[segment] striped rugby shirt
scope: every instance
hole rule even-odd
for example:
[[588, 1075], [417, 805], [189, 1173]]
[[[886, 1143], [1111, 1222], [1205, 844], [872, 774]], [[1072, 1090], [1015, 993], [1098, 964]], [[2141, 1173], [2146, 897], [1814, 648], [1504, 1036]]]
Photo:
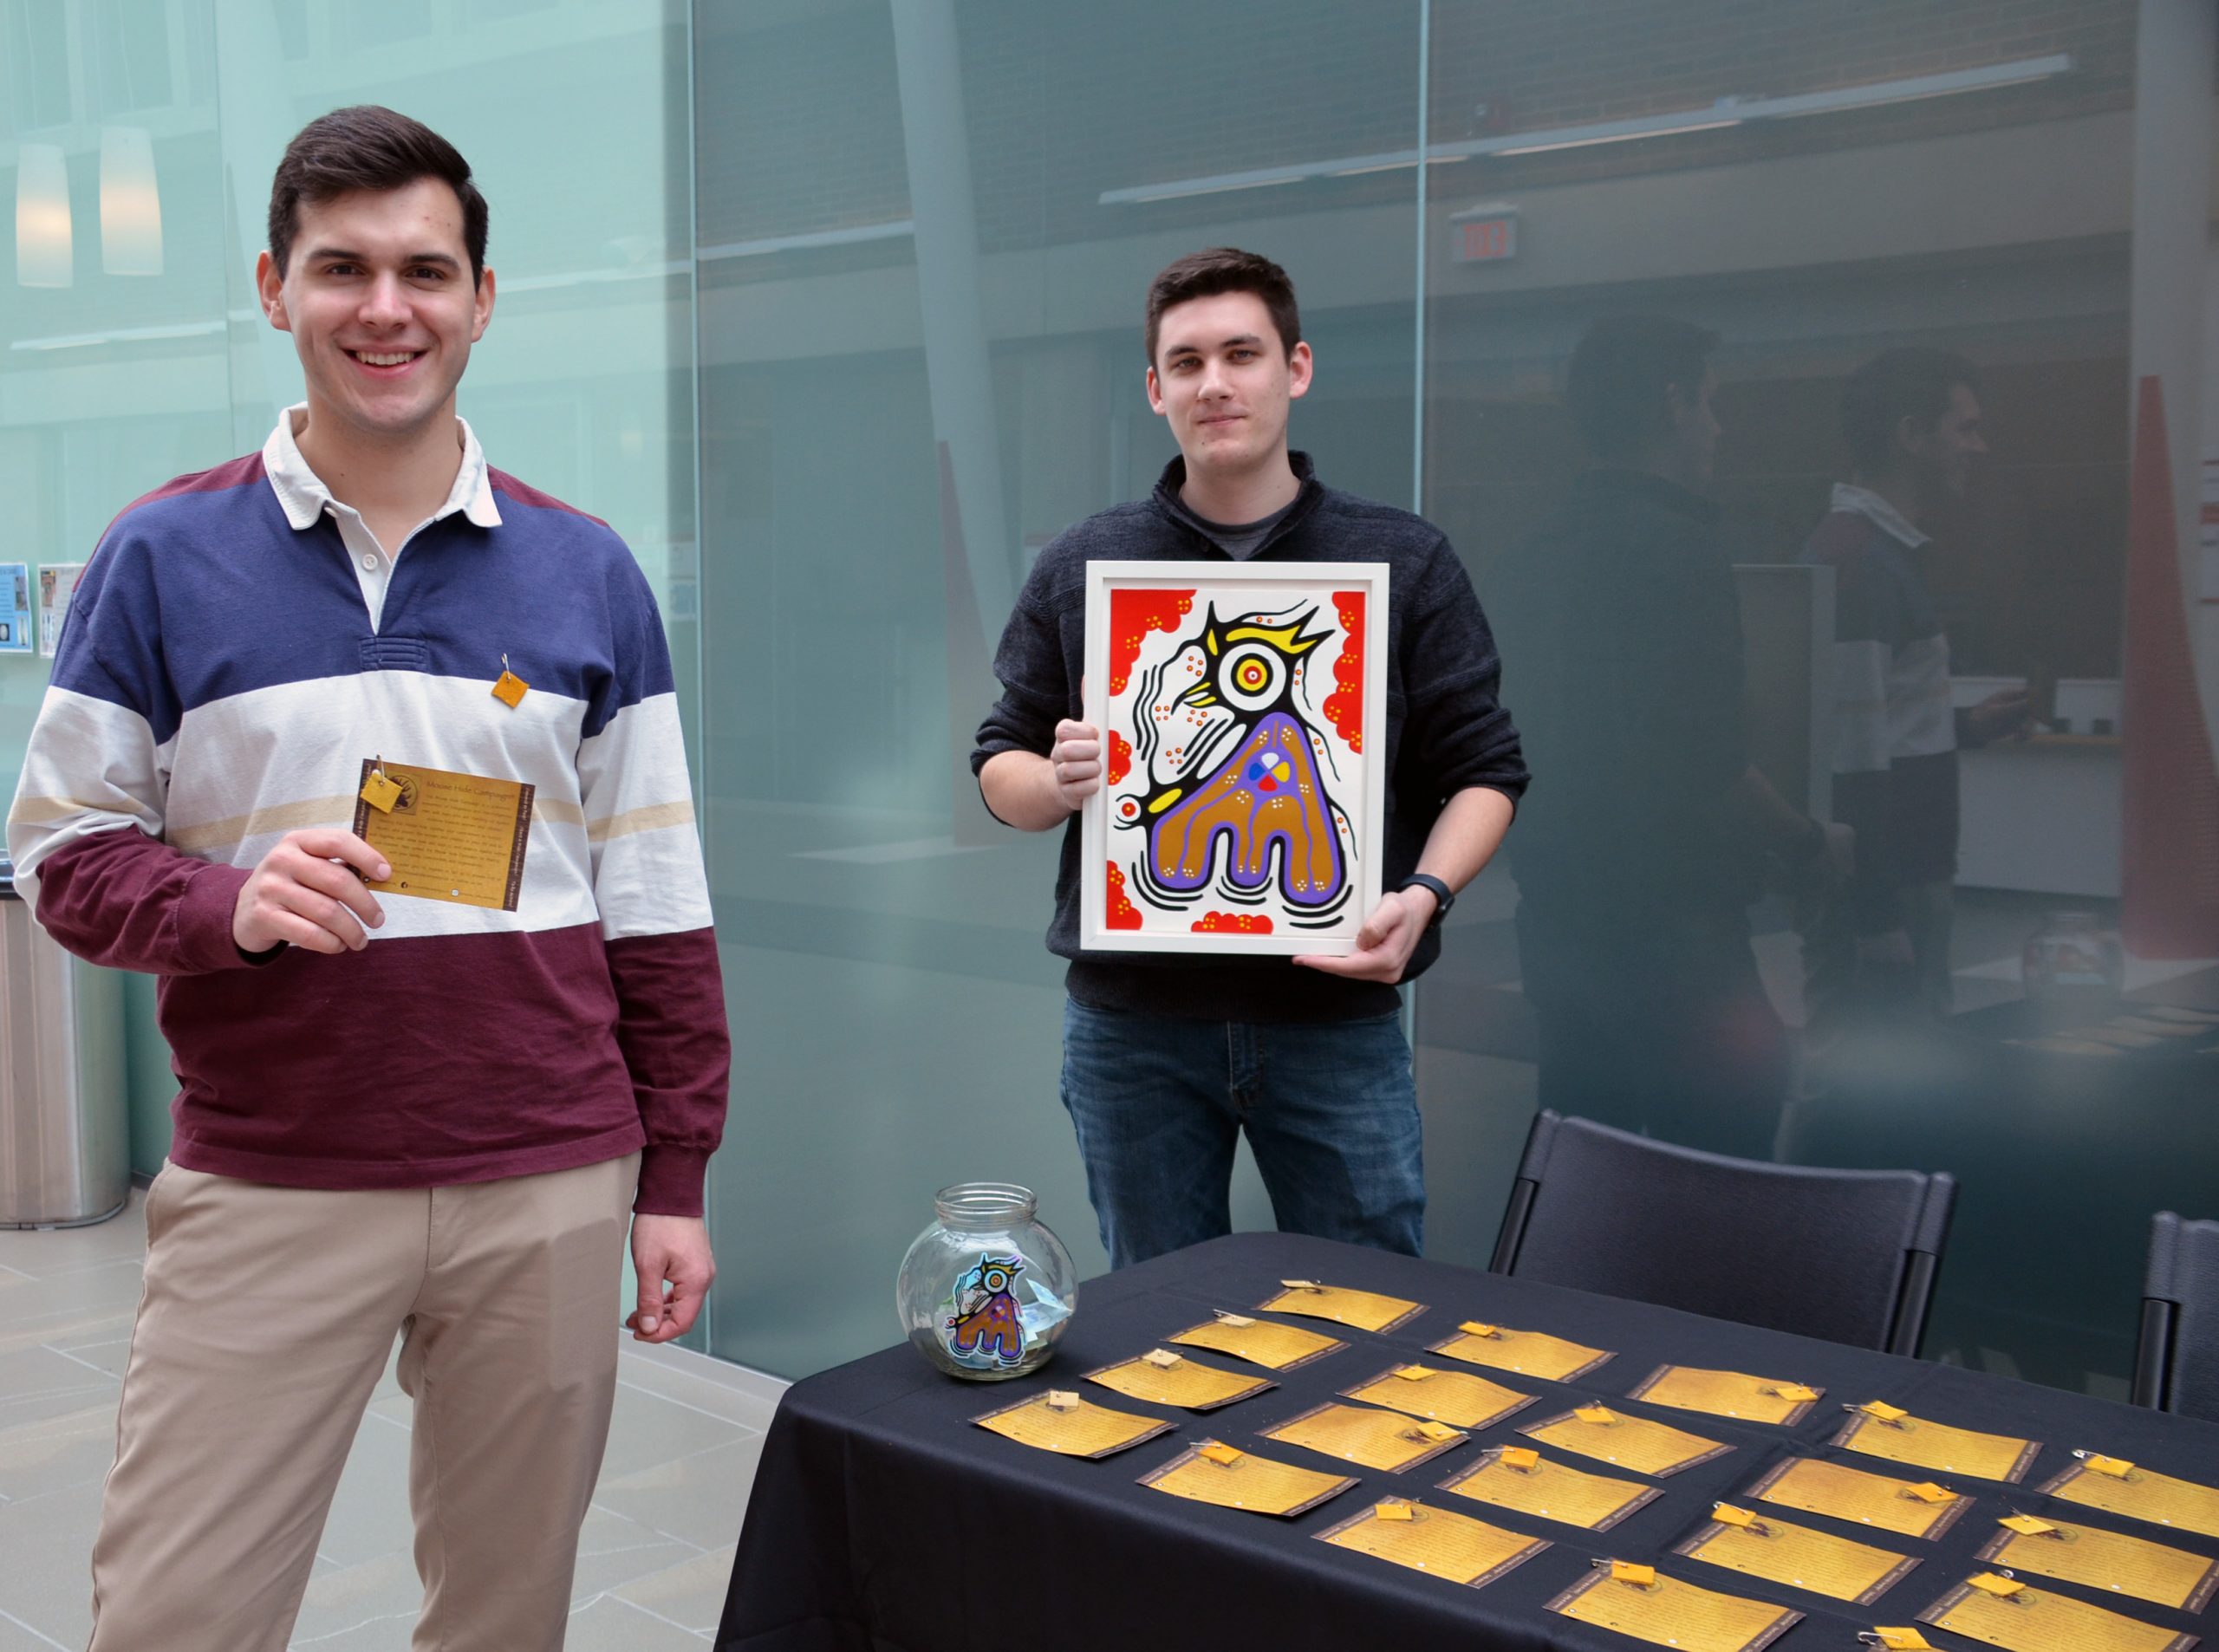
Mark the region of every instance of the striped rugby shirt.
[[[642, 1152], [638, 1210], [698, 1215], [706, 1162], [721, 1136], [730, 1057], [719, 967], [667, 646], [648, 582], [608, 526], [488, 467], [465, 425], [462, 468], [447, 504], [368, 580], [368, 536], [308, 469], [294, 444], [293, 409], [259, 452], [171, 483], [127, 508], [104, 535], [74, 596], [8, 823], [19, 889], [61, 944], [97, 964], [157, 973], [159, 1016], [180, 1083], [171, 1158], [188, 1169], [317, 1189], [421, 1187], [550, 1172]], [[289, 829], [350, 827], [364, 758], [531, 783], [537, 790], [520, 893], [513, 913], [386, 894], [367, 948], [332, 958], [291, 946], [250, 959], [232, 941], [232, 909], [250, 872]], [[490, 693], [504, 656], [530, 690], [513, 711]]]

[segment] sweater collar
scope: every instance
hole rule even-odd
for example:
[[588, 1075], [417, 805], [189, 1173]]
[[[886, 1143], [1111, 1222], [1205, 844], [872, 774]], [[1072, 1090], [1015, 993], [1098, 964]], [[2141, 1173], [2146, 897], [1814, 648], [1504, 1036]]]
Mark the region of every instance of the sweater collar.
[[[1298, 481], [1298, 494], [1270, 533], [1253, 553], [1259, 556], [1282, 540], [1314, 511], [1325, 491], [1316, 478], [1313, 462], [1306, 452], [1291, 451], [1288, 456], [1291, 468]], [[1194, 525], [1195, 517], [1179, 498], [1187, 475], [1184, 457], [1175, 455], [1165, 468], [1153, 491], [1152, 500], [1158, 511], [1199, 538], [1201, 530]]]
[[1929, 537], [1910, 523], [1892, 504], [1874, 491], [1852, 484], [1835, 484], [1832, 491], [1831, 510], [1860, 515], [1908, 549], [1916, 550], [1929, 543]]

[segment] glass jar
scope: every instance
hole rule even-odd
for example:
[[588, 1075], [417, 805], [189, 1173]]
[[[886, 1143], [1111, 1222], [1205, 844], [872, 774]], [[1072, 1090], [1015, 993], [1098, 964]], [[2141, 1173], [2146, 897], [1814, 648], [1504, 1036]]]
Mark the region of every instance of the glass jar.
[[936, 1220], [910, 1246], [899, 1271], [895, 1304], [906, 1337], [930, 1364], [969, 1381], [998, 1381], [1026, 1374], [1046, 1363], [1076, 1309], [1075, 1265], [1062, 1242], [1037, 1217], [1037, 1198], [1028, 1188], [1004, 1183], [972, 1182], [943, 1188], [935, 1198]]
[[2104, 1012], [2114, 1005], [2124, 989], [2124, 950], [2118, 935], [2103, 931], [2094, 913], [2059, 910], [2047, 914], [2044, 927], [2027, 942], [2023, 955], [2023, 982], [2027, 997], [2048, 1011]]

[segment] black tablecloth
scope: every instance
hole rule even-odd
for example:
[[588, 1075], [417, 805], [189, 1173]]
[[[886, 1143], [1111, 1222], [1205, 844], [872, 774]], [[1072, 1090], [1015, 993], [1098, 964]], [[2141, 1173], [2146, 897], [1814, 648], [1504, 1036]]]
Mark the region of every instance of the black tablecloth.
[[[1807, 1615], [1776, 1647], [1851, 1652], [1858, 1629], [1908, 1622], [1976, 1569], [1973, 1555], [2012, 1511], [2048, 1513], [2219, 1555], [2219, 1542], [2118, 1519], [2036, 1494], [2082, 1447], [2219, 1486], [2219, 1427], [1975, 1373], [1298, 1236], [1241, 1233], [1087, 1283], [1077, 1317], [1046, 1370], [999, 1385], [957, 1382], [901, 1346], [797, 1383], [784, 1398], [765, 1443], [716, 1647], [724, 1652], [953, 1652], [957, 1649], [1223, 1649], [1498, 1647], [1624, 1652], [1636, 1642], [1543, 1610], [1599, 1556], [1640, 1560], [1703, 1586], [1789, 1604]], [[1868, 1609], [1845, 1605], [1669, 1554], [1670, 1548], [1787, 1455], [1812, 1455], [1925, 1480], [1825, 1444], [1845, 1421], [1841, 1406], [1878, 1398], [1932, 1421], [2037, 1439], [2041, 1451], [2018, 1486], [1933, 1474], [1977, 1501], [1938, 1541], [1920, 1541], [1790, 1511], [1788, 1518], [1915, 1555], [1925, 1562]], [[1428, 1310], [1383, 1337], [1297, 1318], [1351, 1345], [1276, 1379], [1280, 1386], [1220, 1410], [1196, 1415], [1089, 1389], [1098, 1403], [1175, 1420], [1176, 1431], [1097, 1462], [1038, 1452], [968, 1423], [971, 1417], [1147, 1350], [1220, 1309], [1251, 1311], [1293, 1277], [1425, 1302]], [[1480, 1374], [1540, 1395], [1539, 1402], [1406, 1474], [1363, 1469], [1256, 1434], [1402, 1360], [1480, 1371], [1424, 1350], [1468, 1318], [1561, 1335], [1617, 1355], [1578, 1383], [1545, 1385], [1496, 1371]], [[1435, 1490], [1491, 1445], [1526, 1442], [1515, 1428], [1596, 1398], [1734, 1446], [1727, 1456], [1661, 1480], [1663, 1495], [1599, 1537]], [[1312, 1538], [1389, 1494], [1412, 1496], [1552, 1541], [1553, 1546], [1484, 1589], [1462, 1588]], [[1195, 1504], [1138, 1486], [1136, 1478], [1206, 1435], [1285, 1461], [1355, 1474], [1360, 1485], [1292, 1521]], [[1792, 1428], [1747, 1425], [1622, 1400], [1657, 1366], [1671, 1362], [1824, 1387], [1823, 1402]], [[2180, 1630], [2205, 1635], [2202, 1617], [2029, 1579]], [[2033, 1272], [2067, 1235], [2028, 1233], [2024, 1265]], [[1552, 1459], [1622, 1476], [1624, 1472], [1550, 1448]], [[1202, 1351], [1202, 1362], [1253, 1374], [1261, 1369]], [[1972, 1645], [1932, 1631], [1936, 1645]]]

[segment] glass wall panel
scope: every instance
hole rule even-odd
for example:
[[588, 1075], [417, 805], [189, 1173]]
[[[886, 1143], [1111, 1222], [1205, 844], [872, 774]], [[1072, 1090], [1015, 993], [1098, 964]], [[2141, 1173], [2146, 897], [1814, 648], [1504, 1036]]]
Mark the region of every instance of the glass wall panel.
[[[499, 280], [497, 317], [475, 353], [459, 400], [493, 464], [613, 524], [654, 579], [678, 660], [681, 703], [690, 725], [694, 709], [695, 573], [687, 32], [683, 4], [489, 6], [478, 0], [307, 7], [278, 0], [102, 0], [73, 7], [10, 0], [0, 4], [0, 191], [17, 208], [0, 270], [0, 478], [10, 529], [0, 557], [36, 566], [81, 562], [119, 510], [168, 478], [259, 447], [280, 408], [303, 393], [292, 343], [264, 322], [251, 284], [272, 172], [286, 141], [309, 118], [346, 103], [381, 102], [426, 120], [465, 152], [491, 206], [489, 260]], [[151, 1172], [167, 1147], [168, 1055], [153, 1023], [151, 980], [130, 979], [134, 1165]], [[0, 652], [0, 779], [11, 790], [49, 666], [38, 654]]]
[[[1435, 1205], [1435, 1253], [1484, 1259], [1533, 1100], [1699, 1147], [1803, 1161], [1952, 1170], [1963, 1187], [1927, 1352], [1949, 1360], [2125, 1397], [2149, 1213], [2208, 1209], [2219, 1148], [2207, 1102], [2219, 939], [2197, 875], [2219, 806], [2187, 632], [2216, 675], [2193, 533], [2204, 418], [2211, 126], [2209, 9], [2027, 1], [1981, 14], [1903, 0], [1843, 11], [1820, 4], [1438, 2], [1431, 8], [1425, 508], [1466, 552], [1494, 624], [1537, 780], [1502, 865], [1456, 911], [1447, 959], [1419, 992], [1420, 1077], [1430, 1122], [1456, 1117], [1474, 1197], [1462, 1218]], [[1599, 320], [1663, 316], [1715, 332], [1715, 467], [1697, 476], [1699, 380], [1670, 402], [1621, 334], [1574, 415], [1567, 395], [1573, 348]], [[1787, 821], [1805, 812], [1857, 827], [1858, 870], [1826, 893]], [[2145, 374], [2162, 387], [2172, 446], [2133, 411]], [[1741, 775], [1750, 759], [1786, 803], [1773, 816]], [[1862, 455], [1848, 445], [1845, 398], [1868, 410]], [[2104, 960], [2125, 932], [2124, 1005]], [[1936, 373], [1906, 348], [1962, 357]]]
[[[734, 1145], [716, 1161], [714, 1347], [736, 1359], [794, 1376], [887, 1343], [894, 1269], [941, 1184], [988, 1175], [1027, 1182], [1088, 1274], [1103, 1265], [1069, 1122], [1057, 1102], [1062, 965], [1044, 951], [1057, 843], [1012, 832], [984, 816], [966, 762], [976, 725], [996, 693], [989, 659], [1031, 556], [1067, 525], [1148, 490], [1175, 447], [1144, 400], [1141, 320], [1149, 278], [1180, 253], [1227, 242], [1270, 254], [1292, 270], [1318, 362], [1316, 389], [1295, 410], [1294, 437], [1337, 485], [1407, 504], [1412, 473], [1417, 5], [1038, 5], [1011, 0], [927, 0], [896, 5], [819, 3], [696, 9], [708, 830], [735, 1039]], [[1235, 1196], [1240, 1226], [1269, 1225], [1259, 1187], [1245, 1169]]]

